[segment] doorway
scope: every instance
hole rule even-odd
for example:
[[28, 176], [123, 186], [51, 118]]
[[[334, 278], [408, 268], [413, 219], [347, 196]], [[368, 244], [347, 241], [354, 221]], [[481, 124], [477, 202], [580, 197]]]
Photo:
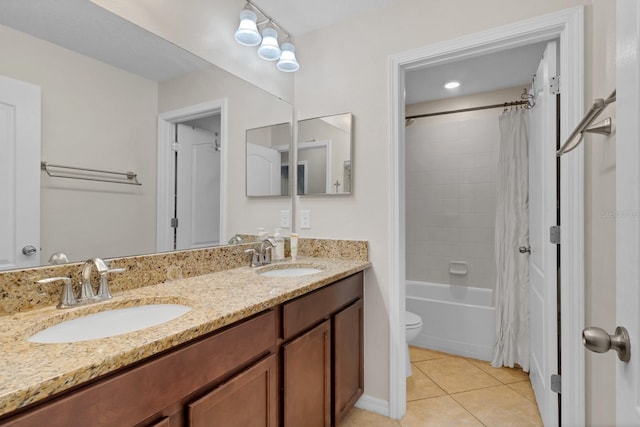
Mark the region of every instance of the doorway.
[[[216, 100], [160, 114], [158, 118], [158, 162], [157, 251], [168, 251], [210, 246], [222, 242], [226, 242], [226, 150], [226, 100]], [[200, 180], [206, 184], [199, 185]]]
[[[391, 103], [391, 211], [390, 278], [390, 343], [390, 404], [389, 413], [392, 418], [401, 418], [405, 412], [406, 398], [404, 371], [405, 332], [404, 327], [405, 295], [405, 224], [405, 183], [404, 108], [405, 73], [413, 69], [447, 63], [557, 38], [559, 42], [563, 87], [561, 102], [560, 125], [563, 137], [582, 118], [583, 104], [583, 36], [582, 31], [583, 9], [578, 7], [472, 35], [393, 56], [390, 61]], [[563, 315], [561, 324], [563, 377], [562, 422], [568, 425], [584, 425], [584, 355], [579, 337], [583, 326], [584, 299], [583, 290], [584, 277], [582, 240], [583, 232], [583, 153], [579, 152], [571, 158], [563, 158], [560, 178], [564, 209], [561, 213], [561, 223], [568, 225], [561, 230], [561, 239], [565, 248], [561, 256], [561, 308]]]

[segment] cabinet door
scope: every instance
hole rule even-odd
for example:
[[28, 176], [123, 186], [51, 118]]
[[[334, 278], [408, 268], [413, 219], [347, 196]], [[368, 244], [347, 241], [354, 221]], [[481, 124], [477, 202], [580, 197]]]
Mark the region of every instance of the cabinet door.
[[331, 425], [331, 388], [331, 327], [330, 321], [326, 321], [282, 347], [283, 361], [283, 399], [284, 427], [297, 427], [301, 426], [310, 427], [322, 427]]
[[241, 373], [196, 401], [188, 405], [189, 426], [194, 427], [219, 426], [268, 427], [276, 427], [277, 419], [277, 392], [276, 355], [272, 355]]
[[333, 406], [335, 424], [338, 425], [340, 421], [353, 406], [363, 393], [363, 380], [364, 376], [363, 367], [363, 304], [361, 299], [335, 315], [333, 322], [333, 329], [334, 385], [334, 408]]

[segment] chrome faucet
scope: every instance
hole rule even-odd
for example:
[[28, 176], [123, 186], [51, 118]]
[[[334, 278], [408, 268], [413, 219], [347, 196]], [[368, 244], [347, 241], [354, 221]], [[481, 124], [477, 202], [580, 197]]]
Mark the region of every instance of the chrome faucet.
[[260, 261], [262, 265], [271, 264], [271, 254], [273, 249], [276, 245], [275, 240], [269, 238], [265, 238], [261, 243], [259, 251]]
[[101, 278], [109, 269], [102, 259], [98, 258], [94, 258], [86, 261], [83, 266], [82, 271], [82, 275], [81, 290], [79, 300], [81, 302], [87, 301], [95, 298], [95, 295], [91, 281], [91, 273], [94, 265], [98, 273]]
[[259, 249], [257, 250], [254, 248], [246, 249], [245, 253], [252, 253], [251, 263], [251, 267], [256, 267], [269, 264], [271, 263], [271, 253], [276, 244], [274, 240], [270, 238], [266, 238], [261, 241]]
[[[69, 277], [56, 277], [38, 280], [37, 283], [43, 284], [58, 281], [63, 281], [64, 285], [59, 304], [58, 303], [57, 308], [69, 308], [94, 302], [107, 300], [112, 298], [108, 285], [107, 276], [111, 273], [125, 272], [126, 268], [109, 268], [108, 264], [99, 258], [88, 259], [83, 265], [82, 270], [82, 278], [80, 296], [76, 299], [73, 291], [72, 282]], [[97, 295], [94, 293], [93, 286], [91, 282], [91, 275], [94, 265], [99, 275], [99, 287]]]

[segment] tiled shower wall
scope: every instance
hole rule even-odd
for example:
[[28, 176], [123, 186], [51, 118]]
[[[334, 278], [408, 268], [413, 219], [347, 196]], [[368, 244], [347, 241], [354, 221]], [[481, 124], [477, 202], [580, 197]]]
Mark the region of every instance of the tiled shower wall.
[[[407, 280], [478, 287], [493, 289], [495, 278], [494, 235], [496, 192], [496, 172], [499, 144], [499, 132], [498, 119], [503, 109], [492, 109], [417, 119], [406, 129], [406, 250]], [[407, 115], [464, 108], [519, 99], [522, 87], [450, 100], [407, 106]], [[467, 262], [467, 273], [463, 275], [450, 274], [450, 264], [453, 260]]]

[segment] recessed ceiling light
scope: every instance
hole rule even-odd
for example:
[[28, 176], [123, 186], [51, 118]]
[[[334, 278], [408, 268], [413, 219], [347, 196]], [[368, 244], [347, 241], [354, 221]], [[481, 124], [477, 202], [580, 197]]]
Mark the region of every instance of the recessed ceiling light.
[[447, 89], [452, 89], [456, 88], [460, 86], [460, 83], [456, 81], [452, 81], [447, 83], [443, 86]]

